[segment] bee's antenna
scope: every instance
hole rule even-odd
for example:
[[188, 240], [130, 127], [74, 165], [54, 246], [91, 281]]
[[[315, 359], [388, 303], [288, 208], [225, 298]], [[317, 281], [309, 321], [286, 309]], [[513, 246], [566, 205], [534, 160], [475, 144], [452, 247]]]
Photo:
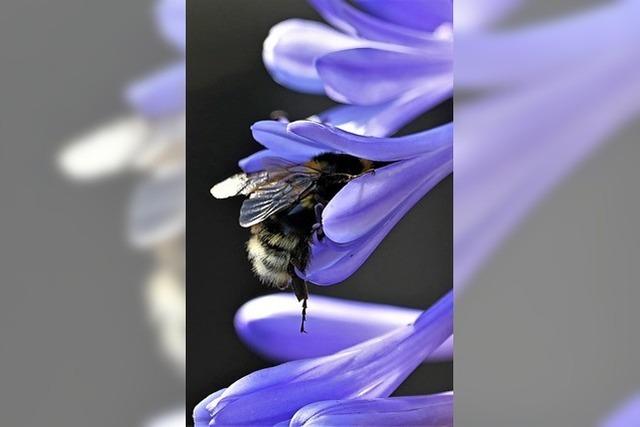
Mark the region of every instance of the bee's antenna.
[[300, 331], [302, 333], [306, 333], [306, 331], [304, 327], [306, 319], [307, 302], [307, 298], [306, 297], [303, 299], [302, 308], [302, 317]]

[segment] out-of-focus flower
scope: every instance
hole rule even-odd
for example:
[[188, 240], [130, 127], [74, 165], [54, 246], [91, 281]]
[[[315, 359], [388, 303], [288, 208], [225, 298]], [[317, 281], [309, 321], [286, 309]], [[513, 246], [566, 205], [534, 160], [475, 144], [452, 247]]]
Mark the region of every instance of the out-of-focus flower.
[[371, 136], [385, 136], [394, 132], [403, 122], [413, 118], [451, 96], [453, 87], [452, 5], [450, 1], [402, 1], [402, 7], [387, 5], [382, 2], [360, 1], [361, 10], [344, 0], [312, 0], [312, 4], [320, 14], [338, 30], [322, 23], [294, 19], [285, 21], [273, 27], [264, 44], [263, 57], [266, 67], [276, 81], [289, 88], [310, 93], [325, 93], [336, 101], [353, 106], [335, 109], [331, 123], [350, 131]]
[[70, 142], [59, 154], [58, 163], [63, 172], [77, 181], [84, 182], [110, 177], [118, 173], [132, 171], [141, 173], [142, 179], [134, 191], [129, 208], [128, 237], [133, 246], [151, 251], [156, 258], [157, 265], [146, 286], [145, 293], [150, 319], [158, 332], [162, 349], [179, 371], [184, 372], [185, 333], [184, 262], [183, 236], [185, 225], [185, 175], [184, 171], [185, 127], [185, 45], [186, 5], [184, 0], [160, 0], [155, 3], [154, 14], [158, 30], [165, 39], [176, 48], [181, 57], [163, 68], [133, 82], [124, 92], [125, 100], [132, 111], [126, 116], [107, 123]]
[[[478, 268], [526, 215], [560, 180], [605, 142], [610, 135], [640, 112], [640, 79], [636, 71], [640, 62], [640, 48], [628, 39], [624, 44], [622, 35], [629, 31], [637, 31], [637, 26], [629, 24], [634, 30], [619, 25], [620, 19], [631, 19], [634, 10], [640, 10], [638, 1], [618, 2], [568, 18], [529, 34], [538, 34], [530, 41], [551, 40], [554, 34], [565, 34], [580, 54], [570, 66], [550, 52], [550, 59], [562, 72], [550, 75], [545, 81], [537, 80], [465, 103], [461, 101], [456, 108], [456, 133], [454, 190], [454, 261], [456, 291], [462, 291]], [[599, 43], [592, 46], [594, 50], [586, 50], [582, 40], [592, 35], [596, 28], [606, 28], [603, 35], [610, 41], [619, 40], [614, 49]], [[544, 56], [539, 55], [539, 61], [545, 63]], [[499, 43], [493, 47], [502, 49], [503, 45]], [[491, 51], [490, 44], [484, 48]]]
[[294, 361], [255, 372], [237, 381], [221, 393], [207, 397], [205, 407], [209, 417], [202, 411], [202, 404], [197, 406], [194, 415], [198, 427], [212, 424], [271, 425], [290, 420], [298, 410], [311, 403], [327, 400], [388, 397], [415, 368], [431, 353], [441, 345], [453, 333], [453, 294], [449, 292], [413, 323], [381, 336], [329, 356]]
[[388, 398], [335, 400], [319, 402], [308, 405], [298, 411], [291, 420], [289, 424], [283, 423], [281, 427], [358, 426], [374, 425], [379, 426], [453, 427], [453, 393], [443, 393], [434, 395], [398, 397]]
[[143, 427], [177, 427], [185, 425], [185, 408], [179, 408], [174, 410], [164, 413], [149, 420], [144, 423]]
[[323, 238], [314, 237], [311, 246], [311, 256], [305, 271], [296, 271], [300, 277], [318, 285], [330, 285], [343, 281], [357, 270], [408, 210], [452, 171], [452, 155], [453, 133], [451, 124], [407, 136], [392, 138], [378, 138], [355, 135], [328, 125], [311, 121], [299, 121], [288, 124], [276, 121], [261, 121], [252, 126], [253, 137], [267, 148], [239, 162], [241, 168], [248, 173], [268, 169], [268, 164], [276, 159], [283, 159], [296, 163], [302, 163], [319, 154], [329, 152], [342, 153], [371, 160], [392, 163], [351, 181], [327, 204], [322, 213]]
[[[300, 320], [300, 306], [290, 295], [278, 293], [259, 297], [244, 304], [236, 314], [234, 324], [239, 337], [256, 352], [272, 360], [285, 361], [324, 356], [328, 355], [392, 331], [397, 328], [414, 322], [421, 313], [420, 310], [394, 306], [347, 300], [317, 295], [312, 297], [313, 313], [307, 320], [311, 334], [301, 334], [290, 326]], [[426, 361], [434, 361], [451, 360], [453, 356], [453, 336], [427, 357]]]
[[600, 427], [636, 427], [640, 421], [640, 394], [636, 394], [619, 406], [611, 415], [607, 416], [605, 420], [601, 422]]

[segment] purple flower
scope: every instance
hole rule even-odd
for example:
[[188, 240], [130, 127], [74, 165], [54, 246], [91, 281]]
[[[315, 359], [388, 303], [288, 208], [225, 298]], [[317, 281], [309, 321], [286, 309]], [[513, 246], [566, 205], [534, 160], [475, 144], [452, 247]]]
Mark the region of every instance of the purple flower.
[[299, 164], [323, 152], [337, 152], [376, 161], [394, 162], [376, 170], [375, 174], [368, 174], [350, 182], [331, 200], [322, 213], [323, 239], [314, 238], [311, 247], [311, 257], [305, 271], [296, 271], [300, 277], [318, 285], [330, 285], [343, 281], [358, 269], [405, 213], [431, 189], [452, 172], [452, 124], [406, 136], [393, 138], [377, 138], [355, 135], [325, 124], [309, 121], [299, 121], [288, 124], [275, 121], [261, 121], [252, 126], [253, 137], [267, 148], [239, 162], [240, 166], [245, 172], [254, 172], [265, 169], [274, 158], [282, 158]]
[[410, 426], [433, 427], [453, 427], [453, 392], [433, 395], [367, 399], [334, 400], [318, 402], [305, 406], [296, 413], [289, 424], [283, 424], [283, 426], [298, 427], [371, 425], [373, 419], [376, 426]]
[[[196, 426], [222, 424], [271, 425], [290, 420], [298, 410], [309, 404], [323, 400], [362, 399], [388, 397], [421, 362], [447, 339], [453, 333], [453, 294], [449, 292], [416, 320], [413, 324], [401, 327], [387, 334], [329, 356], [294, 361], [255, 372], [237, 381], [220, 394], [210, 397], [196, 408]], [[205, 406], [208, 417], [201, 409]]]
[[[311, 334], [301, 334], [290, 326], [299, 322], [300, 312], [299, 305], [290, 295], [279, 293], [260, 297], [245, 303], [236, 314], [234, 324], [239, 337], [253, 350], [267, 358], [278, 361], [285, 361], [324, 356], [331, 354], [384, 334], [404, 325], [412, 323], [421, 314], [420, 310], [394, 306], [347, 300], [316, 295], [312, 296], [313, 313], [306, 319]], [[451, 360], [453, 355], [453, 336], [427, 357], [426, 361]]]
[[[361, 10], [343, 0], [315, 0], [311, 3], [323, 17], [336, 28], [318, 22], [292, 19], [274, 26], [264, 44], [263, 57], [266, 66], [276, 81], [289, 88], [307, 93], [325, 93], [334, 100], [353, 106], [340, 108], [332, 113], [334, 126], [344, 125], [345, 129], [372, 136], [385, 136], [393, 132], [403, 124], [450, 96], [453, 88], [453, 44], [451, 35], [452, 4], [449, 0], [403, 2], [402, 7], [386, 5], [382, 2], [360, 1]], [[358, 123], [352, 124], [337, 116], [358, 116]]]

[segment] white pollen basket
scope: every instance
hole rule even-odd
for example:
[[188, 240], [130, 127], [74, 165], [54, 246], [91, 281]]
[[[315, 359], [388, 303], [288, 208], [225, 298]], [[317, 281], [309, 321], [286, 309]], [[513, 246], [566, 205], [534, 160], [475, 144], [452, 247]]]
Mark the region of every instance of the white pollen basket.
[[213, 196], [218, 199], [222, 199], [238, 195], [246, 185], [247, 181], [247, 174], [237, 174], [217, 184], [212, 187], [210, 191]]

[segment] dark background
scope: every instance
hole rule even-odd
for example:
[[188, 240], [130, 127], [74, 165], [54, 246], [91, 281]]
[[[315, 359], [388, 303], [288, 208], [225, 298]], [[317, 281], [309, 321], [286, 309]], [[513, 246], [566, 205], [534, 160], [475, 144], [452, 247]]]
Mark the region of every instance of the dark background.
[[[260, 2], [255, 1], [213, 2], [205, 0], [188, 1], [187, 103], [187, 412], [205, 396], [251, 372], [272, 365], [245, 347], [234, 334], [233, 317], [237, 308], [250, 299], [274, 291], [261, 286], [252, 273], [244, 251], [249, 232], [238, 225], [238, 216], [241, 199], [219, 201], [212, 198], [208, 190], [215, 183], [238, 171], [237, 161], [261, 148], [252, 138], [249, 129], [253, 122], [267, 118], [272, 110], [285, 110], [292, 120], [307, 117], [334, 105], [327, 97], [301, 94], [285, 89], [273, 81], [263, 66], [261, 56], [262, 44], [272, 25], [289, 18], [321, 19], [307, 3], [300, 0]], [[452, 287], [452, 180], [450, 176], [428, 194], [394, 229], [360, 270], [345, 282], [331, 287], [311, 287], [311, 293], [420, 308], [427, 307]], [[421, 394], [453, 389], [452, 363], [439, 363], [421, 367], [402, 385], [396, 394]], [[432, 127], [452, 120], [452, 102], [446, 102], [405, 129], [403, 133]]]

